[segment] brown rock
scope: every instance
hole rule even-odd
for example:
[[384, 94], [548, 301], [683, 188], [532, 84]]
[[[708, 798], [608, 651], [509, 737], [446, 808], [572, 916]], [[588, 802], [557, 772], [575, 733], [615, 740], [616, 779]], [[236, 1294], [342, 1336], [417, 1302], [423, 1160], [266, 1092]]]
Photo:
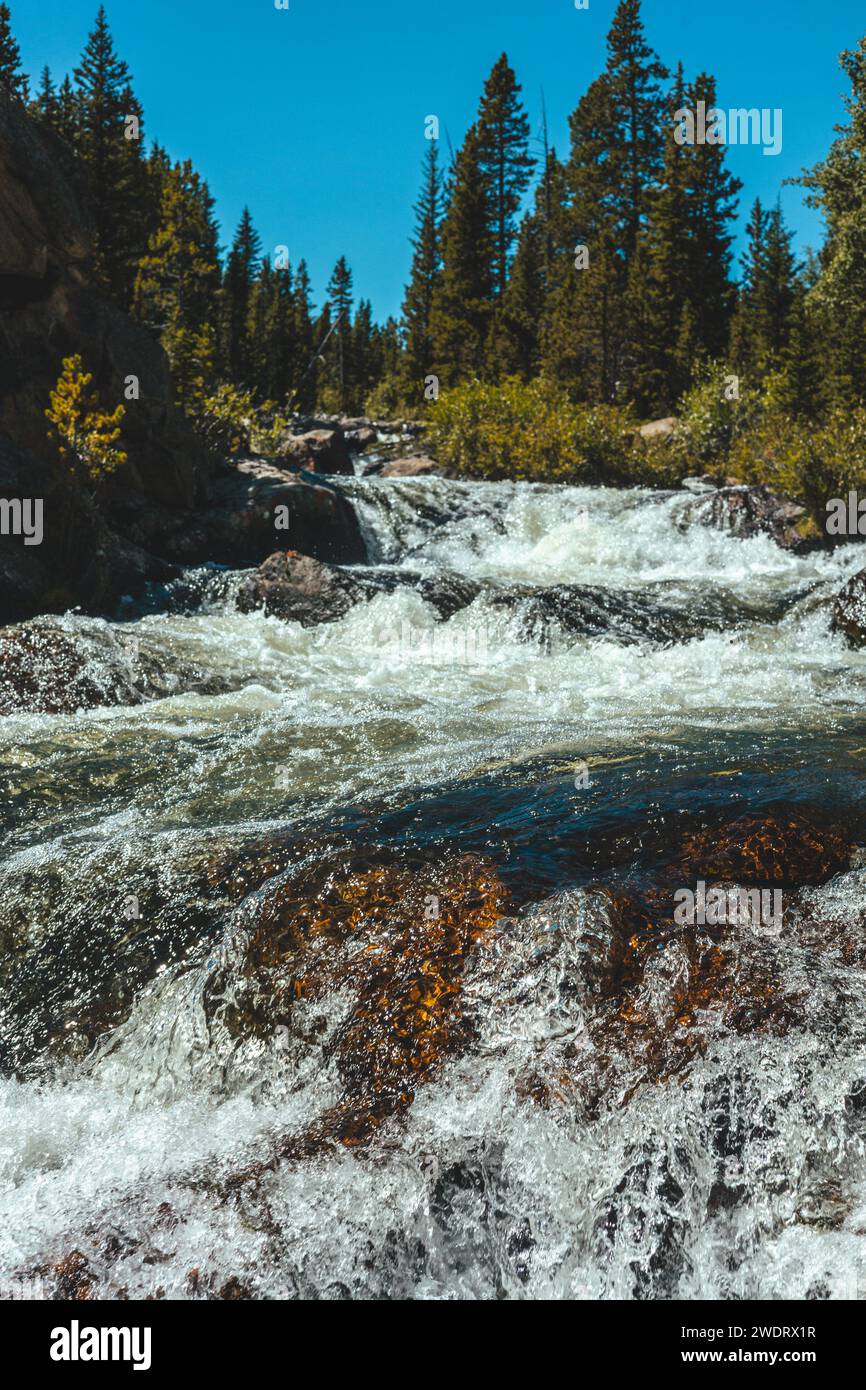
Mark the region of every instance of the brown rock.
[[345, 437], [350, 449], [360, 452], [372, 447], [377, 443], [379, 437], [377, 431], [370, 426], [366, 425], [360, 427], [347, 430]]
[[697, 521], [702, 524], [725, 531], [738, 538], [745, 539], [760, 534], [767, 534], [783, 549], [798, 549], [803, 543], [803, 538], [795, 526], [806, 515], [805, 508], [783, 495], [774, 493], [764, 485], [752, 486], [723, 487], [702, 497], [691, 506], [687, 514], [687, 522]]
[[668, 441], [674, 433], [679, 422], [678, 417], [664, 417], [641, 425], [637, 432], [643, 440]]
[[[823, 884], [848, 868], [852, 841], [841, 826], [819, 824], [797, 812], [787, 815], [752, 816], [687, 836], [672, 858], [637, 892], [632, 885], [592, 886], [580, 894], [562, 895], [529, 909], [521, 927], [522, 951], [495, 963], [497, 993], [513, 1008], [513, 990], [526, 989], [527, 953], [532, 957], [530, 989], [542, 995], [549, 982], [569, 978], [571, 992], [580, 1002], [591, 1046], [575, 1046], [566, 1027], [556, 1034], [518, 1084], [521, 1092], [543, 1105], [568, 1103], [592, 1114], [612, 1098], [617, 1105], [628, 1101], [640, 1085], [665, 1083], [685, 1071], [704, 1050], [713, 1034], [780, 1033], [802, 1025], [807, 998], [781, 969], [791, 948], [836, 950], [857, 969], [864, 962], [863, 916], [829, 919], [813, 886]], [[675, 890], [695, 886], [700, 878], [710, 888], [783, 887], [781, 928], [749, 920], [713, 925], [675, 923]]]
[[298, 622], [307, 627], [339, 619], [362, 597], [363, 591], [346, 573], [293, 550], [272, 554], [253, 575], [244, 580], [237, 598], [237, 606], [242, 613], [263, 609], [267, 615]]
[[139, 699], [117, 673], [94, 669], [84, 648], [53, 626], [39, 623], [28, 626], [0, 629], [0, 715], [19, 713], [65, 713], [123, 702], [137, 703]]
[[381, 471], [381, 477], [411, 477], [433, 475], [440, 474], [439, 463], [428, 456], [413, 456], [390, 461], [385, 464]]
[[277, 451], [277, 457], [301, 468], [325, 474], [354, 475], [354, 470], [345, 434], [339, 427], [327, 429], [318, 428], [299, 435], [289, 435], [281, 443]]
[[[301, 873], [270, 897], [249, 937], [239, 974], [231, 991], [219, 970], [208, 981], [204, 1008], [236, 1037], [273, 1036], [278, 1026], [284, 1030], [286, 1057], [314, 1046], [335, 1059], [343, 1096], [305, 1133], [284, 1138], [272, 1160], [236, 1173], [231, 1188], [256, 1178], [281, 1158], [309, 1156], [335, 1144], [354, 1148], [368, 1143], [382, 1123], [411, 1106], [417, 1088], [435, 1076], [447, 1059], [464, 1052], [475, 1032], [462, 1000], [464, 965], [495, 927], [505, 903], [505, 892], [491, 867], [470, 855], [432, 867], [379, 866], [355, 872], [312, 869]], [[315, 1012], [337, 993], [348, 997], [348, 1006], [339, 1022]]]
[[[171, 518], [156, 514], [146, 533], [162, 528], [167, 520], [171, 529], [170, 539], [164, 535], [163, 548], [172, 558], [193, 562], [213, 561], [236, 565], [259, 564], [282, 540], [291, 543], [292, 548], [331, 563], [362, 563], [367, 555], [355, 511], [337, 484], [328, 482], [315, 483], [261, 460], [240, 460], [219, 474], [208, 490], [208, 505], [198, 514]], [[279, 507], [287, 508], [289, 522], [288, 531], [276, 528]]]

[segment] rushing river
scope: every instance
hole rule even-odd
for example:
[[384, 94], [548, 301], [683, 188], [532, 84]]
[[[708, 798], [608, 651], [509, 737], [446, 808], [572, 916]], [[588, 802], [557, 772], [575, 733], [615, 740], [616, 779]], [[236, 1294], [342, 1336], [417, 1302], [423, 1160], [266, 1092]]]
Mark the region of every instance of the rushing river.
[[[347, 483], [382, 590], [335, 622], [307, 627], [233, 609], [237, 577], [199, 571], [180, 597], [165, 594], [113, 624], [72, 616], [57, 621], [101, 663], [163, 671], [161, 698], [69, 716], [18, 714], [0, 720], [0, 980], [0, 1291], [34, 1292], [73, 1251], [99, 1294], [183, 1298], [235, 1288], [252, 1297], [609, 1298], [866, 1297], [866, 972], [839, 951], [791, 934], [735, 944], [738, 988], [762, 971], [800, 1001], [791, 1026], [733, 1030], [710, 1009], [695, 1022], [702, 1044], [676, 1074], [647, 1076], [626, 1048], [604, 1072], [595, 1097], [557, 1080], [566, 1063], [593, 1066], [585, 945], [561, 925], [571, 910], [602, 912], [588, 885], [637, 882], [683, 832], [784, 809], [832, 816], [865, 846], [866, 660], [829, 633], [829, 600], [864, 562], [859, 547], [794, 557], [763, 536], [743, 541], [700, 524], [690, 494], [362, 478]], [[474, 953], [463, 988], [473, 1034], [365, 1144], [288, 1157], [228, 1200], [218, 1184], [288, 1134], [300, 1134], [340, 1098], [331, 1047], [276, 1031], [232, 1032], [208, 1004], [215, 978], [232, 981], [239, 943], [276, 880], [331, 864], [432, 866], [467, 853], [493, 867], [509, 897], [508, 928]], [[848, 869], [812, 891], [817, 911], [865, 931], [866, 881], [856, 856]], [[475, 597], [444, 618], [425, 596], [424, 580], [470, 585]], [[322, 1036], [337, 1037], [346, 1001], [339, 986], [320, 1004]], [[675, 945], [652, 965], [660, 1002], [682, 964]], [[530, 1071], [544, 1074], [547, 1104], [518, 1082]]]

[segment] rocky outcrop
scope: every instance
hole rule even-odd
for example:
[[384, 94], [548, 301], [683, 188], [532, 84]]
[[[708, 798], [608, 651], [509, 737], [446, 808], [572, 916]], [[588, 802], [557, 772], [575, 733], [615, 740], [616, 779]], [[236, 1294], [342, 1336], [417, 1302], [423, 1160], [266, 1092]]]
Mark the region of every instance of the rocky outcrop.
[[361, 453], [375, 446], [378, 442], [378, 433], [376, 429], [370, 426], [364, 426], [346, 432], [346, 440], [351, 450]]
[[785, 496], [774, 493], [764, 485], [720, 487], [708, 492], [691, 504], [684, 515], [684, 524], [689, 525], [695, 522], [724, 531], [739, 539], [745, 539], [761, 534], [769, 535], [781, 548], [796, 550], [807, 544], [796, 525], [806, 516], [806, 509]]
[[[19, 536], [0, 536], [0, 621], [7, 622], [76, 605], [98, 612], [149, 579], [165, 575], [165, 567], [134, 540], [121, 542], [111, 510], [115, 493], [136, 497], [140, 503], [192, 508], [202, 501], [209, 465], [191, 430], [174, 407], [167, 358], [154, 338], [107, 299], [93, 283], [94, 223], [71, 151], [0, 90], [0, 498], [42, 500], [45, 533], [41, 544], [27, 547]], [[46, 441], [45, 410], [64, 357], [79, 353], [104, 404], [124, 403], [124, 447], [129, 460], [108, 488], [104, 515], [62, 485], [53, 468]], [[126, 400], [125, 387], [130, 376], [138, 380], [140, 399]]]
[[290, 550], [271, 555], [255, 573], [243, 581], [237, 600], [237, 606], [242, 613], [261, 609], [268, 615], [299, 622], [306, 627], [336, 620], [344, 615], [362, 596], [363, 590], [348, 574], [308, 556]]
[[209, 484], [202, 507], [190, 513], [147, 503], [131, 494], [116, 503], [115, 514], [121, 521], [124, 533], [146, 548], [156, 548], [173, 562], [196, 565], [209, 561], [234, 567], [257, 565], [281, 543], [330, 563], [363, 563], [366, 559], [366, 549], [354, 509], [338, 485], [327, 480], [314, 481], [259, 458], [238, 459], [220, 469]]
[[441, 472], [440, 467], [436, 460], [428, 456], [420, 455], [419, 456], [405, 457], [390, 461], [385, 463], [381, 470], [381, 477], [413, 477], [435, 475]]
[[851, 578], [836, 598], [833, 609], [831, 627], [833, 631], [842, 634], [851, 647], [860, 648], [866, 645], [866, 569], [860, 571]]
[[[21, 536], [0, 536], [0, 623], [78, 606], [91, 613], [110, 612], [123, 594], [138, 595], [149, 580], [165, 582], [176, 573], [172, 565], [211, 562], [237, 566], [258, 565], [283, 538], [296, 549], [330, 562], [357, 562], [367, 557], [351, 503], [333, 487], [259, 459], [240, 459], [218, 470], [208, 461], [182, 416], [174, 409], [167, 358], [153, 337], [106, 298], [93, 283], [94, 224], [71, 152], [17, 103], [0, 93], [0, 498], [43, 500], [43, 544], [25, 547]], [[124, 403], [124, 446], [129, 461], [108, 481], [101, 512], [60, 484], [46, 450], [44, 412], [64, 356], [80, 354], [105, 405]], [[351, 456], [343, 429], [333, 421], [304, 421], [304, 432], [287, 437], [284, 459], [298, 470], [352, 474]], [[138, 378], [140, 400], [128, 400], [124, 389], [130, 375]]]
[[473, 602], [482, 589], [479, 583], [448, 572], [430, 575], [405, 570], [373, 569], [355, 575], [293, 551], [275, 553], [243, 580], [237, 596], [238, 607], [245, 612], [263, 609], [268, 615], [299, 622], [306, 626], [335, 621], [357, 603], [404, 588], [414, 589], [435, 611], [438, 618], [445, 621]]
[[57, 474], [46, 463], [0, 438], [0, 497], [6, 501], [41, 501], [44, 535], [41, 545], [28, 546], [20, 535], [0, 535], [0, 625], [16, 622], [43, 612], [59, 612], [76, 605], [90, 612], [110, 612], [122, 595], [139, 595], [148, 581], [167, 582], [177, 573], [171, 565], [149, 552], [145, 544], [120, 537], [88, 499], [62, 486]]

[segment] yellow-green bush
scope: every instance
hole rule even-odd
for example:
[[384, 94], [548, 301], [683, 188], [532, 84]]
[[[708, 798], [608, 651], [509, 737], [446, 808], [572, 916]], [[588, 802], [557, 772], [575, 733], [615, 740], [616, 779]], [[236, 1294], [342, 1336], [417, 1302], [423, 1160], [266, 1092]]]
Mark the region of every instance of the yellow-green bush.
[[724, 365], [712, 364], [680, 401], [677, 412], [678, 426], [672, 441], [673, 450], [693, 474], [717, 471], [725, 466], [734, 442], [760, 418], [762, 406], [759, 393], [744, 386]]
[[845, 498], [851, 489], [866, 493], [866, 409], [859, 407], [852, 410], [836, 409], [822, 425], [796, 420], [775, 411], [768, 411], [751, 430], [738, 438], [732, 448], [729, 461], [732, 472], [746, 482], [761, 483], [793, 497], [803, 505], [820, 529], [824, 530], [827, 502], [833, 498]]
[[412, 406], [408, 401], [404, 385], [396, 375], [390, 374], [384, 377], [367, 397], [364, 406], [364, 414], [369, 418], [375, 420], [393, 420], [410, 416], [417, 416], [422, 413], [418, 400]]
[[606, 481], [628, 471], [630, 456], [634, 449], [635, 421], [628, 411], [609, 406], [578, 407], [553, 383], [540, 379], [527, 384], [512, 377], [499, 385], [470, 382], [444, 392], [430, 410], [432, 451], [443, 465], [459, 475], [478, 478], [573, 482]]
[[251, 393], [241, 391], [229, 384], [223, 382], [210, 394], [196, 400], [188, 406], [187, 411], [197, 433], [207, 449], [215, 455], [230, 455], [250, 451], [255, 404]]
[[61, 373], [50, 395], [50, 406], [44, 413], [52, 427], [48, 437], [56, 447], [67, 480], [72, 479], [78, 486], [97, 489], [107, 476], [127, 461], [127, 454], [118, 448], [126, 408], [119, 403], [110, 414], [101, 408], [98, 393], [89, 391], [93, 374], [85, 371], [81, 357], [74, 355], [63, 359]]

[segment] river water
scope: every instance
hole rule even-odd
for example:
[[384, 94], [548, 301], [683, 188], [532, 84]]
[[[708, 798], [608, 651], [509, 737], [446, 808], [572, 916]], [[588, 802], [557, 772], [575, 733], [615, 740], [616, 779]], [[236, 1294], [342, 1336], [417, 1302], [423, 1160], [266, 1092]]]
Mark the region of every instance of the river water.
[[[737, 944], [737, 971], [768, 971], [801, 1000], [795, 1027], [736, 1032], [710, 1009], [697, 1022], [702, 1044], [678, 1074], [650, 1079], [626, 1050], [604, 1075], [591, 1105], [579, 1086], [542, 1105], [518, 1081], [533, 1068], [555, 1092], [565, 1045], [593, 1064], [585, 952], [561, 925], [571, 910], [601, 912], [589, 884], [637, 881], [684, 831], [781, 810], [833, 816], [864, 846], [866, 660], [829, 633], [829, 600], [863, 562], [858, 546], [795, 558], [763, 536], [743, 541], [701, 525], [689, 493], [360, 478], [345, 483], [359, 515], [380, 592], [335, 622], [309, 627], [233, 610], [237, 576], [193, 575], [196, 602], [165, 595], [114, 624], [71, 616], [56, 622], [92, 653], [93, 669], [160, 667], [161, 698], [73, 715], [12, 715], [0, 721], [0, 822], [4, 839], [0, 912], [0, 1291], [51, 1290], [55, 1266], [75, 1252], [99, 1294], [183, 1298], [241, 1289], [247, 1297], [606, 1298], [866, 1297], [866, 976], [858, 959], [794, 936]], [[418, 1086], [410, 1105], [357, 1150], [340, 1145], [277, 1163], [266, 1178], [227, 1200], [217, 1181], [311, 1124], [340, 1098], [332, 1050], [264, 1029], [241, 1036], [215, 1024], [208, 984], [237, 970], [237, 947], [276, 881], [329, 864], [435, 866], [467, 853], [493, 867], [509, 897], [508, 930], [474, 955], [463, 988], [473, 1036]], [[866, 886], [856, 855], [849, 869], [812, 891], [817, 911], [863, 934]], [[444, 619], [425, 597], [424, 580], [467, 586], [476, 597]], [[347, 1006], [339, 983], [320, 1005], [326, 1036]], [[659, 990], [680, 967], [674, 949], [653, 977]]]

